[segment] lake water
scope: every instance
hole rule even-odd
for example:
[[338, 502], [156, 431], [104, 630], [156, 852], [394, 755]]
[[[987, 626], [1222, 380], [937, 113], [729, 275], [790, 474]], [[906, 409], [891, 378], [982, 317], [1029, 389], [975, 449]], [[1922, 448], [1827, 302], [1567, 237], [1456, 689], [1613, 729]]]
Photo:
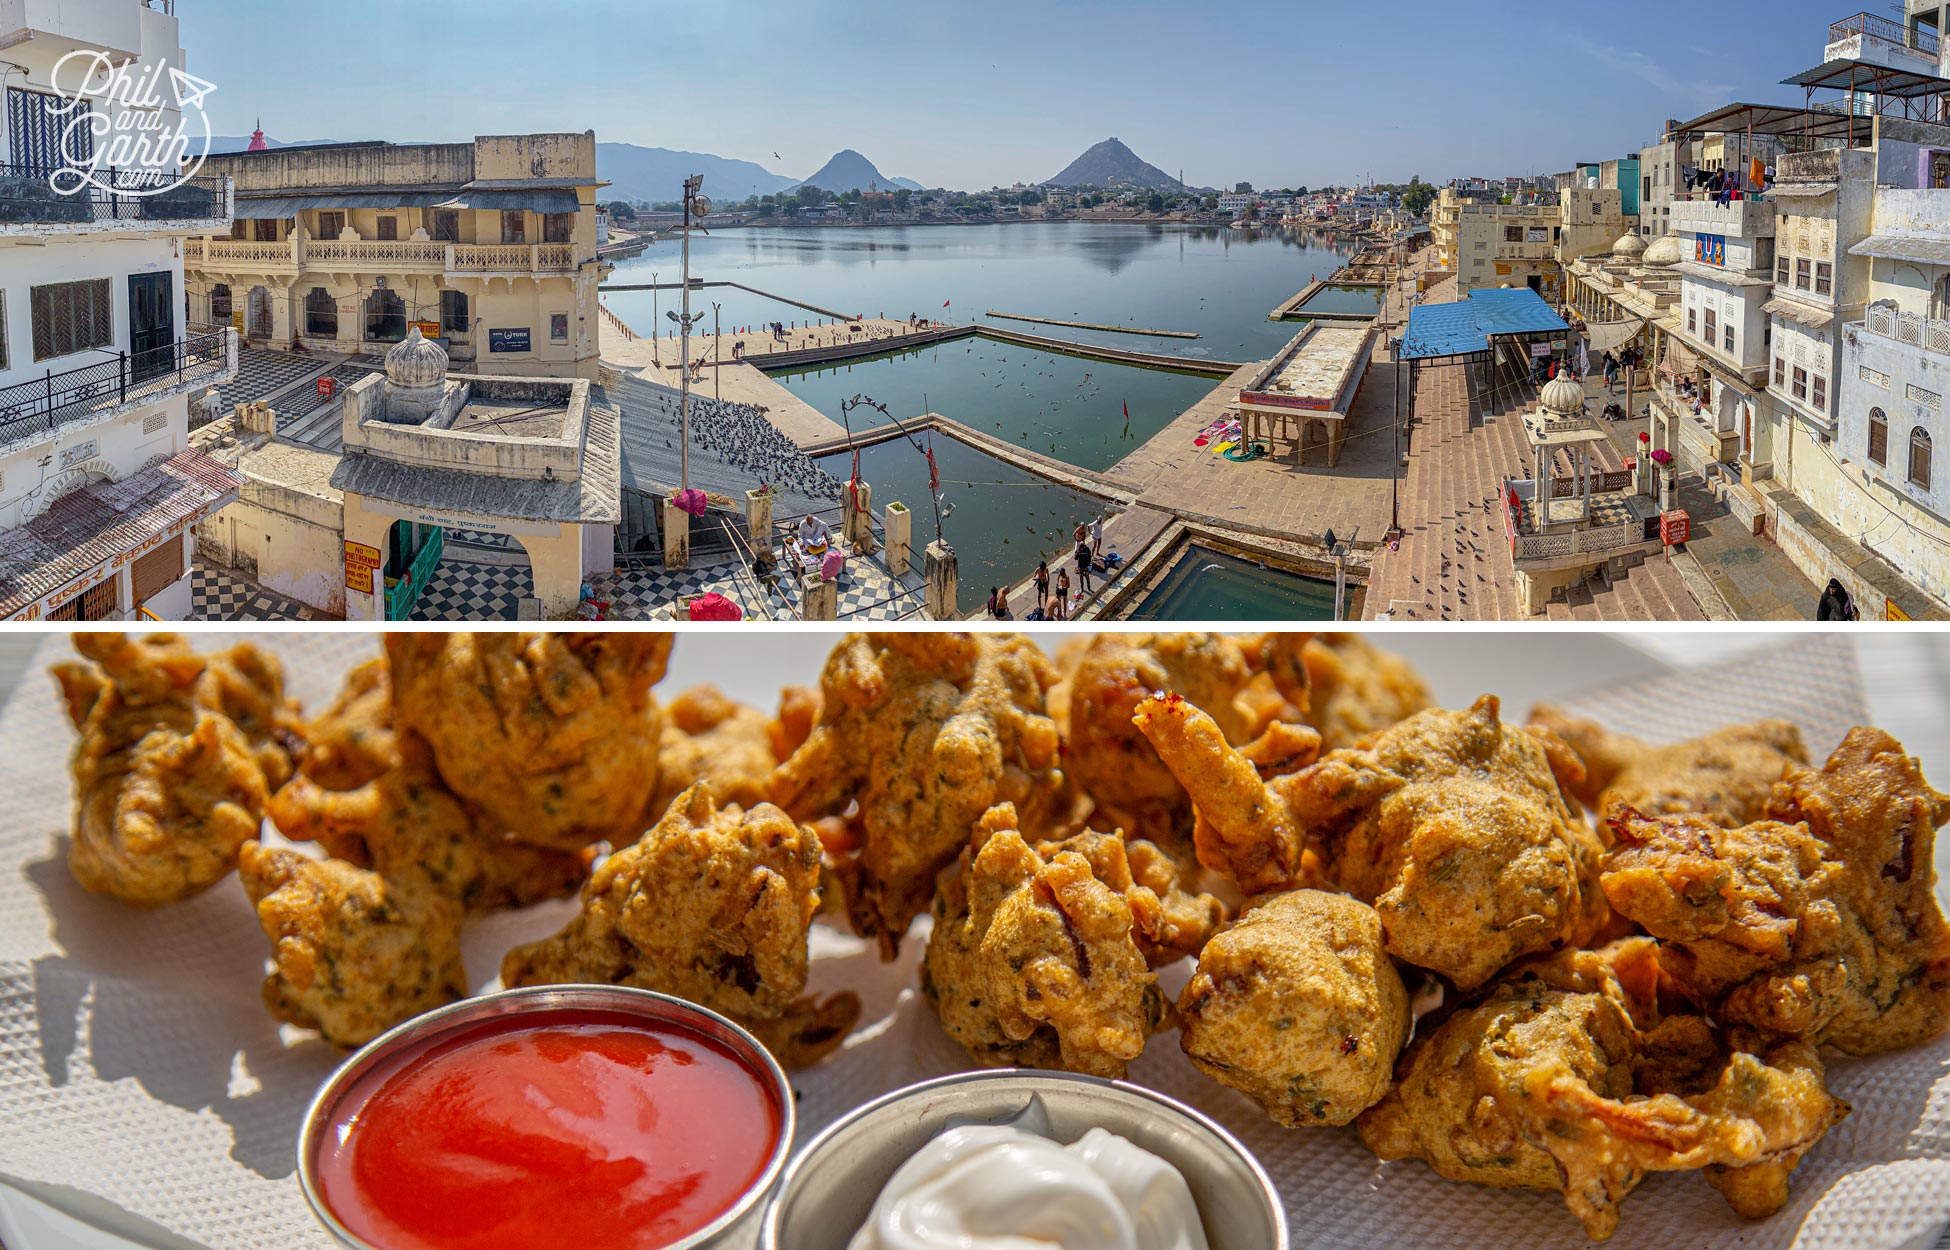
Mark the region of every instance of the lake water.
[[[1007, 587], [1032, 575], [1039, 560], [1067, 549], [1076, 525], [1102, 512], [1102, 502], [1037, 477], [956, 440], [938, 434], [931, 437], [945, 501], [952, 509], [942, 522], [942, 534], [957, 554], [960, 604], [965, 612], [982, 605], [991, 587]], [[861, 449], [861, 478], [873, 485], [873, 510], [883, 513], [886, 503], [902, 501], [914, 514], [912, 543], [917, 560], [936, 534], [925, 455], [906, 439], [894, 439]], [[820, 458], [821, 467], [843, 481], [851, 477], [851, 453]]]
[[[996, 438], [1084, 469], [1103, 471], [1128, 454], [1213, 388], [1215, 379], [1109, 364], [971, 337], [911, 351], [857, 360], [805, 371], [776, 373], [773, 377], [821, 412], [841, 420], [841, 403], [859, 393], [871, 397], [901, 421], [932, 409]], [[884, 424], [886, 419], [870, 408], [858, 408], [850, 416], [855, 430]]]
[[1303, 315], [1309, 313], [1348, 314], [1370, 316], [1378, 315], [1383, 301], [1383, 289], [1375, 286], [1351, 286], [1335, 285], [1322, 288], [1295, 312]]
[[1183, 553], [1157, 588], [1146, 597], [1131, 619], [1144, 621], [1213, 622], [1267, 620], [1334, 621], [1334, 586], [1330, 583], [1302, 577], [1193, 544]]
[[[1351, 253], [1288, 231], [1253, 232], [1162, 225], [1027, 222], [1013, 225], [843, 228], [735, 228], [692, 240], [692, 275], [705, 280], [732, 280], [844, 313], [973, 322], [991, 310], [1049, 318], [1202, 334], [1195, 340], [1135, 336], [1011, 322], [996, 323], [1027, 332], [1152, 352], [1226, 360], [1266, 359], [1292, 336], [1295, 326], [1268, 321], [1269, 312], [1318, 277], [1331, 275]], [[720, 301], [723, 326], [744, 326], [776, 319], [803, 321], [816, 315], [734, 289], [712, 288], [692, 293], [693, 308], [711, 314], [710, 300]], [[607, 283], [618, 285], [677, 280], [681, 242], [669, 239], [618, 265]], [[655, 312], [649, 291], [606, 295], [610, 308], [642, 335], [682, 295], [675, 290], [658, 293]]]

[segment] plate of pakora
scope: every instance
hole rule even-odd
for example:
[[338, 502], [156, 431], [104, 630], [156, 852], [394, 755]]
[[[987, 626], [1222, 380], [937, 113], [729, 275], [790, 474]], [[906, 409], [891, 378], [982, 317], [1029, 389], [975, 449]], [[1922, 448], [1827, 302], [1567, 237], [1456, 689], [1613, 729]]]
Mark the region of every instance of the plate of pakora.
[[[241, 1246], [326, 1244], [291, 1191], [289, 1129], [310, 1093], [345, 1055], [398, 1025], [487, 988], [593, 984], [656, 990], [706, 1007], [747, 1028], [790, 1073], [803, 1123], [814, 1128], [905, 1083], [978, 1067], [1043, 1069], [1134, 1081], [1202, 1110], [1246, 1142], [1279, 1187], [1304, 1244], [1787, 1245], [1809, 1237], [1896, 1247], [1950, 1217], [1950, 934], [1936, 880], [1935, 838], [1950, 805], [1901, 741], [1871, 724], [1834, 640], [1814, 639], [1830, 688], [1769, 680], [1809, 661], [1793, 651], [1535, 707], [1421, 672], [1402, 655], [1355, 634], [1106, 634], [1053, 647], [1008, 634], [901, 633], [767, 639], [797, 683], [694, 670], [668, 634], [504, 632], [230, 641], [91, 633], [0, 716], [0, 738], [45, 757], [63, 733], [69, 768], [20, 791], [38, 826], [5, 834], [26, 864], [15, 921], [0, 925], [0, 991], [14, 1000], [0, 1095], [40, 1095], [51, 1110], [40, 1146], [0, 1144], [0, 1178], [84, 1192], [190, 1241]], [[118, 1162], [59, 1161], [64, 1144], [120, 1132]]]

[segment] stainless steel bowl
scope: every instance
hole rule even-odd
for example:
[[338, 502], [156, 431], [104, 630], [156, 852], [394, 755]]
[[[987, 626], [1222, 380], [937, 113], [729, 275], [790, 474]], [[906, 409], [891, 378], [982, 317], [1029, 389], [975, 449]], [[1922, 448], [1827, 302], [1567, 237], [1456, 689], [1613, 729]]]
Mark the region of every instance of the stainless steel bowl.
[[303, 1191], [316, 1217], [342, 1244], [355, 1250], [389, 1250], [367, 1242], [342, 1225], [327, 1206], [316, 1182], [315, 1163], [323, 1135], [332, 1127], [334, 1111], [340, 1098], [373, 1068], [479, 1022], [517, 1015], [541, 1016], [557, 1011], [599, 1010], [685, 1028], [724, 1046], [751, 1069], [768, 1088], [780, 1112], [780, 1138], [760, 1177], [733, 1207], [708, 1226], [668, 1246], [664, 1250], [697, 1250], [750, 1245], [766, 1199], [772, 1194], [791, 1153], [795, 1124], [794, 1096], [784, 1073], [770, 1053], [748, 1032], [725, 1017], [690, 1002], [649, 990], [585, 985], [564, 985], [512, 989], [465, 1000], [407, 1021], [366, 1045], [338, 1068], [320, 1089], [306, 1112], [298, 1140], [298, 1172]]
[[1042, 1101], [1054, 1138], [1068, 1144], [1096, 1126], [1116, 1134], [1176, 1166], [1193, 1192], [1212, 1250], [1289, 1250], [1289, 1236], [1281, 1199], [1258, 1161], [1230, 1134], [1200, 1113], [1152, 1091], [1129, 1083], [1055, 1072], [1000, 1070], [956, 1075], [909, 1086], [862, 1107], [830, 1126], [796, 1156], [765, 1214], [761, 1250], [842, 1250], [865, 1221], [886, 1182], [919, 1148], [952, 1125], [1009, 1122], [1026, 1111], [1033, 1097]]

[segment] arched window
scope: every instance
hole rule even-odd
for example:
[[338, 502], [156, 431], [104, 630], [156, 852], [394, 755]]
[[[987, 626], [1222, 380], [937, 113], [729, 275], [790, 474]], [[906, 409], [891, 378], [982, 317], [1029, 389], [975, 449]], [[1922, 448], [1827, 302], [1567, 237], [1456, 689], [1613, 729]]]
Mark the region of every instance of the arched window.
[[1908, 479], [1911, 484], [1926, 490], [1930, 488], [1932, 440], [1928, 432], [1920, 428], [1911, 430]]
[[1869, 425], [1867, 454], [1870, 461], [1876, 465], [1886, 467], [1888, 454], [1888, 423], [1886, 413], [1881, 408], [1873, 408], [1869, 415]]
[[1937, 319], [1950, 319], [1950, 275], [1946, 275], [1935, 283], [1932, 292], [1930, 316]]
[[217, 283], [212, 286], [210, 294], [210, 320], [217, 325], [226, 326], [230, 324], [233, 318], [232, 292], [228, 284]]
[[323, 287], [313, 287], [304, 299], [306, 334], [313, 337], [334, 338], [338, 337], [338, 318], [336, 302]]
[[407, 321], [404, 300], [396, 291], [381, 289], [373, 292], [368, 298], [366, 306], [366, 340], [397, 343], [407, 336]]

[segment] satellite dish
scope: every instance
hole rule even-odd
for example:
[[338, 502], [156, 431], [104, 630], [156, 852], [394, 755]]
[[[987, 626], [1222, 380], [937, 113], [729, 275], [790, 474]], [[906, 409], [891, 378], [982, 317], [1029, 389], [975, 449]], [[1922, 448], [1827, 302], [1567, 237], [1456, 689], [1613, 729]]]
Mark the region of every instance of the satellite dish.
[[697, 217], [703, 217], [708, 215], [712, 207], [710, 199], [701, 195], [692, 197], [692, 214]]

